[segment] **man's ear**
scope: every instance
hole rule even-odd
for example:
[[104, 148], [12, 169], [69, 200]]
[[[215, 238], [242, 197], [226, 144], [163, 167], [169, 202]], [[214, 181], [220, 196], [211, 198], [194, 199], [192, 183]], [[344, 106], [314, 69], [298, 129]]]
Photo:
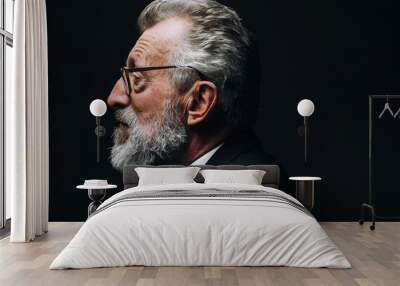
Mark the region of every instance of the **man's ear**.
[[197, 81], [185, 96], [185, 106], [187, 118], [187, 126], [192, 127], [198, 125], [206, 121], [209, 117], [211, 112], [217, 103], [218, 97], [218, 93], [217, 88], [213, 82], [207, 81]]

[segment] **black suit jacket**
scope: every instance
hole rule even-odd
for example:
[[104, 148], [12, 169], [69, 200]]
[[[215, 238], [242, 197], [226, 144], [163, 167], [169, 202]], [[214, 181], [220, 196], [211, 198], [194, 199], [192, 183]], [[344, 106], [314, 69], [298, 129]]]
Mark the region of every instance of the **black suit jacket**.
[[264, 165], [275, 164], [280, 166], [281, 176], [280, 189], [288, 191], [288, 178], [287, 173], [278, 161], [271, 155], [263, 151], [260, 141], [252, 131], [238, 131], [226, 139], [223, 144], [210, 159], [206, 165]]
[[230, 136], [225, 140], [223, 144], [210, 159], [206, 164], [215, 165], [233, 165], [235, 164], [240, 165], [269, 164], [276, 164], [276, 162], [271, 155], [264, 152], [260, 142], [256, 136], [252, 131], [245, 131], [239, 132], [239, 131], [234, 134]]

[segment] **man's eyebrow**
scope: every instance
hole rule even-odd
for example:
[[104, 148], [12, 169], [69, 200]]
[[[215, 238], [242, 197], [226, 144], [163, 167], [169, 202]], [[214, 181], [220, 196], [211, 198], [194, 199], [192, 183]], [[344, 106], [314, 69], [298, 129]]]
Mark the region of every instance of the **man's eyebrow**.
[[128, 57], [126, 61], [126, 66], [129, 67], [135, 67], [135, 62], [134, 58], [133, 58], [129, 56]]

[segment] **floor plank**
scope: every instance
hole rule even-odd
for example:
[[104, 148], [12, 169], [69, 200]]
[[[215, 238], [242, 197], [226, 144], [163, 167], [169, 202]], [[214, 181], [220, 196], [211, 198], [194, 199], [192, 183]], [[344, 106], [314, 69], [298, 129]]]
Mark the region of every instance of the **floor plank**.
[[0, 285], [4, 286], [33, 285], [64, 285], [68, 286], [77, 285], [125, 285], [148, 286], [178, 286], [182, 285], [205, 286], [215, 286], [219, 285], [236, 286], [296, 285], [303, 286], [335, 285], [358, 286], [383, 286], [399, 285], [400, 269], [400, 222], [379, 222], [375, 231], [370, 231], [367, 225], [361, 226], [354, 222], [329, 222], [321, 224], [331, 238], [345, 254], [352, 264], [353, 269], [315, 269], [280, 267], [128, 267], [108, 268], [77, 270], [62, 270], [52, 271], [48, 270], [49, 265], [55, 257], [66, 245], [82, 225], [82, 223], [50, 223], [48, 233], [31, 243], [10, 243], [8, 238], [0, 239]]

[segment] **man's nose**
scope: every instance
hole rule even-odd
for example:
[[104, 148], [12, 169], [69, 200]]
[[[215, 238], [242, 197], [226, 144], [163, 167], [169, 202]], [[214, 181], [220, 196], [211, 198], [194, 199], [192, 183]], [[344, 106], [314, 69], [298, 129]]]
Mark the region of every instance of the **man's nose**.
[[130, 105], [130, 98], [127, 94], [124, 88], [124, 85], [122, 79], [120, 78], [115, 84], [110, 94], [107, 99], [107, 104], [113, 109], [125, 108], [126, 107]]

